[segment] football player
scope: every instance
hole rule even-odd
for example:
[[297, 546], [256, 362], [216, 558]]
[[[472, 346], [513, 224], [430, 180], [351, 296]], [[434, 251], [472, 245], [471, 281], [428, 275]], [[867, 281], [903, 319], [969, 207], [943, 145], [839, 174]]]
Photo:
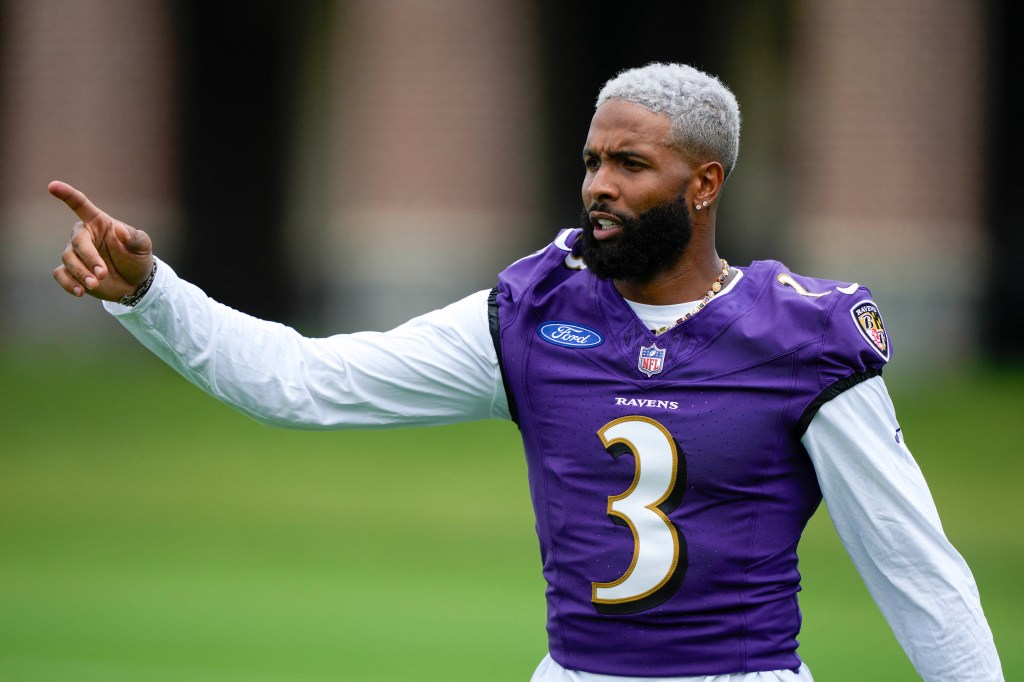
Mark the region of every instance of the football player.
[[1002, 680], [1000, 664], [971, 572], [944, 535], [932, 498], [904, 440], [882, 377], [893, 349], [880, 312], [868, 289], [853, 283], [803, 277], [777, 262], [760, 261], [741, 267], [728, 263], [715, 249], [718, 208], [738, 155], [740, 116], [735, 97], [717, 78], [684, 65], [653, 64], [614, 76], [602, 89], [583, 149], [582, 223], [500, 274], [496, 285], [389, 331], [309, 339], [284, 326], [252, 318], [213, 301], [154, 256], [150, 237], [102, 212], [79, 191], [59, 181], [49, 187], [80, 218], [54, 276], [66, 292], [94, 296], [139, 340], [197, 386], [254, 418], [273, 425], [324, 429], [436, 424], [487, 418], [513, 419], [522, 435], [547, 587], [549, 651], [533, 677], [539, 681], [811, 680], [811, 673], [796, 651], [799, 628], [797, 546], [805, 525], [824, 497], [848, 553], [915, 667], [925, 680]]

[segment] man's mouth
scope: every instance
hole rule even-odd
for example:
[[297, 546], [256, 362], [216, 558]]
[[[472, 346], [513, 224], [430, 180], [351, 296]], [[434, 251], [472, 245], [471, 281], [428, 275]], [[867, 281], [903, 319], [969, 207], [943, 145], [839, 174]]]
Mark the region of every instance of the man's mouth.
[[615, 216], [605, 213], [592, 211], [589, 216], [591, 224], [594, 229], [594, 237], [599, 240], [608, 239], [615, 236], [621, 232], [622, 224], [621, 220]]

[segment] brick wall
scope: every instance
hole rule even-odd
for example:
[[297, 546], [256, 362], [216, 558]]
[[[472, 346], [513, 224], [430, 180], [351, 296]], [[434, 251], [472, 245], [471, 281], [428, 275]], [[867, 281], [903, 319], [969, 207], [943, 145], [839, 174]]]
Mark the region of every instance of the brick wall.
[[11, 334], [26, 330], [42, 335], [52, 328], [67, 330], [70, 321], [78, 325], [109, 326], [93, 305], [78, 305], [58, 288], [50, 277], [76, 218], [45, 192], [50, 179], [63, 179], [77, 185], [102, 206], [116, 207], [121, 218], [164, 236], [165, 251], [170, 250], [176, 221], [175, 154], [176, 119], [170, 26], [165, 4], [156, 0], [9, 0], [0, 6], [4, 10], [0, 83], [0, 272], [3, 296], [0, 328]]
[[979, 284], [986, 275], [983, 223], [985, 169], [983, 163], [984, 57], [981, 8], [958, 0], [867, 0], [855, 3], [836, 0], [799, 2], [795, 27], [796, 44], [793, 61], [796, 113], [792, 126], [793, 166], [787, 197], [794, 220], [791, 251], [815, 274], [858, 280], [871, 286], [893, 335], [900, 366], [955, 359], [974, 351], [977, 344]]

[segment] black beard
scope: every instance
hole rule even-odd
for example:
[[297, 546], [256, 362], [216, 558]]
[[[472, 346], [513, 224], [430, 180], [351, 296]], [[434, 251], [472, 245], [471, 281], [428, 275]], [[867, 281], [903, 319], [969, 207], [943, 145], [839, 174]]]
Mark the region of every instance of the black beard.
[[616, 215], [605, 206], [598, 204], [584, 210], [581, 217], [582, 232], [575, 245], [575, 255], [582, 259], [592, 273], [599, 278], [646, 284], [676, 264], [689, 244], [692, 236], [692, 224], [684, 196], [680, 194], [676, 199], [622, 222], [620, 235], [608, 241], [597, 240], [588, 214], [590, 210]]

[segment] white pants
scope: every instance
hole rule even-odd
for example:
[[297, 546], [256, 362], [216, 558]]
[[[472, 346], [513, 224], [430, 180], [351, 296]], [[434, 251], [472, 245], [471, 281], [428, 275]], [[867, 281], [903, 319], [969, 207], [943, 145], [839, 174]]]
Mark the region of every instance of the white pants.
[[726, 675], [691, 677], [654, 678], [646, 677], [628, 677], [612, 676], [564, 669], [547, 654], [539, 665], [531, 678], [531, 682], [814, 682], [808, 667], [802, 664], [797, 673], [789, 670], [731, 674]]

